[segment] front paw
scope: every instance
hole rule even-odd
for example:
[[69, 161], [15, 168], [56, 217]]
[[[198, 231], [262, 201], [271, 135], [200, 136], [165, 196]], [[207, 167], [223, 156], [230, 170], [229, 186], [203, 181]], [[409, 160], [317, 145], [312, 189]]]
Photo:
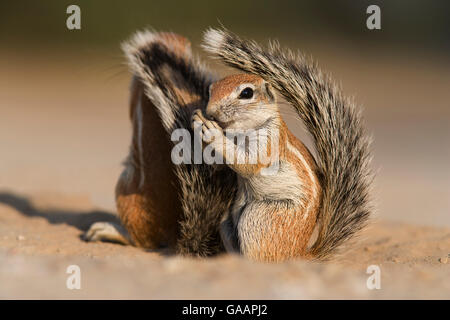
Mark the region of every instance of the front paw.
[[[210, 120], [206, 119], [203, 115], [202, 111], [200, 109], [196, 109], [192, 117], [192, 127], [195, 134], [199, 134], [202, 140], [206, 143], [210, 143], [223, 136], [223, 129], [219, 126], [217, 122]], [[201, 125], [201, 130], [200, 128]]]

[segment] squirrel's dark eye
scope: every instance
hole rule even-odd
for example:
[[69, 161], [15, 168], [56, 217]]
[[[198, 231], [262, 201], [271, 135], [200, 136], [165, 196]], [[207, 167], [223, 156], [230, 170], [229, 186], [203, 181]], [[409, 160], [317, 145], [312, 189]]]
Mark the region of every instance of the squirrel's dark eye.
[[241, 99], [251, 99], [253, 96], [253, 89], [249, 87], [248, 87], [244, 89], [240, 92], [240, 93], [238, 98]]

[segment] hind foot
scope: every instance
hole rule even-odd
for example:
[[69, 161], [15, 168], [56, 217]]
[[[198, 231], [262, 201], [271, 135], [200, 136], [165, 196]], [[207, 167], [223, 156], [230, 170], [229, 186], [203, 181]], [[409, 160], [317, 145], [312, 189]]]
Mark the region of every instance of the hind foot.
[[132, 244], [127, 231], [120, 224], [109, 222], [96, 222], [91, 225], [88, 231], [87, 231], [82, 235], [82, 239], [89, 242], [93, 242], [97, 241], [118, 243], [125, 245], [130, 245]]

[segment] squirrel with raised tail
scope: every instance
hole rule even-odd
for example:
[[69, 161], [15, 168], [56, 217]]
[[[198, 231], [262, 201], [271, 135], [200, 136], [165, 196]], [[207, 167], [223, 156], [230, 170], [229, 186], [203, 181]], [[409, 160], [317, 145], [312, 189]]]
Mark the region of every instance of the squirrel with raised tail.
[[[239, 252], [255, 260], [278, 261], [290, 258], [308, 255], [307, 246], [315, 226], [322, 195], [316, 163], [307, 148], [290, 132], [282, 118], [271, 85], [258, 76], [242, 74], [227, 77], [210, 85], [210, 97], [205, 113], [211, 120], [206, 119], [200, 109], [195, 112], [193, 118], [194, 123], [201, 123], [202, 127], [200, 133], [203, 140], [211, 146], [237, 175], [237, 192], [231, 211], [221, 224], [221, 236], [227, 251]], [[264, 149], [269, 159], [276, 161], [261, 161], [255, 156], [256, 160], [250, 161], [251, 151], [261, 154], [259, 148]], [[247, 145], [234, 143], [233, 137], [247, 134]], [[230, 130], [235, 131], [230, 140], [225, 133]], [[264, 169], [277, 164], [271, 171], [265, 173]], [[255, 143], [251, 147], [251, 139]]]
[[[206, 32], [203, 47], [214, 56], [230, 66], [245, 72], [219, 80], [194, 59], [186, 39], [173, 34], [146, 32], [137, 34], [124, 48], [139, 89], [139, 102], [133, 104], [151, 109], [162, 119], [158, 125], [155, 120], [147, 121], [141, 110], [140, 120], [132, 123], [138, 129], [133, 138], [136, 146], [131, 149], [127, 166], [119, 184], [123, 186], [123, 179], [142, 182], [136, 189], [144, 202], [161, 206], [166, 199], [160, 199], [149, 190], [172, 187], [178, 193], [173, 202], [174, 210], [166, 212], [156, 212], [140, 206], [140, 219], [129, 219], [136, 212], [135, 203], [120, 204], [121, 190], [118, 195], [119, 216], [126, 231], [111, 225], [94, 224], [86, 235], [89, 240], [117, 240], [119, 234], [130, 243], [152, 248], [167, 244], [178, 253], [205, 256], [221, 252], [224, 248], [229, 252], [238, 252], [253, 260], [277, 262], [295, 258], [327, 259], [347, 240], [366, 225], [370, 212], [369, 190], [372, 177], [370, 166], [370, 140], [366, 133], [358, 110], [317, 67], [300, 56], [281, 50], [277, 44], [264, 49], [254, 42], [241, 39], [228, 31], [211, 29]], [[161, 161], [161, 157], [170, 158], [165, 142], [170, 145], [170, 134], [178, 128], [199, 132], [203, 141], [224, 158], [224, 165], [193, 164], [175, 165]], [[248, 159], [254, 151], [248, 144], [240, 145], [226, 136], [231, 130], [256, 130], [265, 132], [269, 156], [276, 155], [278, 167], [268, 175], [265, 171], [270, 165], [266, 162], [241, 163], [235, 160], [241, 155]], [[294, 107], [313, 139], [317, 155], [316, 160], [304, 145], [288, 129], [280, 114], [277, 102], [278, 94]], [[145, 130], [165, 131], [167, 140], [155, 148], [139, 139]], [[172, 169], [166, 174], [171, 177], [165, 181], [144, 179], [146, 170], [162, 170], [155, 165]], [[158, 221], [170, 221], [170, 233], [153, 242], [151, 233], [158, 229], [163, 236], [166, 231]], [[155, 156], [142, 157], [142, 148], [149, 148]], [[147, 246], [135, 240], [147, 238]], [[317, 228], [317, 238], [311, 236]], [[200, 126], [200, 131], [194, 129], [196, 124]]]

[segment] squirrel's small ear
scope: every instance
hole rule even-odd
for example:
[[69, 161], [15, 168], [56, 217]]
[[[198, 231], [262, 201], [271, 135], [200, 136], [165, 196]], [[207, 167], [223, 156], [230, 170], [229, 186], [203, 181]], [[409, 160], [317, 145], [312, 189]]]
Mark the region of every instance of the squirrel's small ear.
[[275, 95], [272, 87], [269, 83], [265, 82], [264, 83], [264, 88], [266, 92], [266, 94], [270, 102], [274, 102], [275, 100]]

